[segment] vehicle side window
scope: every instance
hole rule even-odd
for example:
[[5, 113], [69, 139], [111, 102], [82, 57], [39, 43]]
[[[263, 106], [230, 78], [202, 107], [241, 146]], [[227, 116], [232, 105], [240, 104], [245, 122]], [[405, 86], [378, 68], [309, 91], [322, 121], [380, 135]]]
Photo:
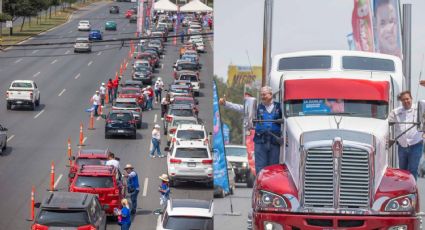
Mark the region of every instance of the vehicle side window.
[[98, 220], [101, 216], [102, 208], [99, 201], [96, 199], [95, 206], [96, 204], [96, 212], [95, 210], [96, 220]]

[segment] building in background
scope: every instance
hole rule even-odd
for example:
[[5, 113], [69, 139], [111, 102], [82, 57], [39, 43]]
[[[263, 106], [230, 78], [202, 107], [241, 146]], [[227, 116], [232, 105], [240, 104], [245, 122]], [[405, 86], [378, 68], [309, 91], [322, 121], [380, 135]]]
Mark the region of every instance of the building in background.
[[262, 70], [261, 66], [245, 66], [229, 65], [228, 68], [227, 86], [232, 87], [236, 85], [241, 85], [246, 84], [250, 86], [251, 87], [257, 87], [257, 88], [261, 86], [261, 80]]

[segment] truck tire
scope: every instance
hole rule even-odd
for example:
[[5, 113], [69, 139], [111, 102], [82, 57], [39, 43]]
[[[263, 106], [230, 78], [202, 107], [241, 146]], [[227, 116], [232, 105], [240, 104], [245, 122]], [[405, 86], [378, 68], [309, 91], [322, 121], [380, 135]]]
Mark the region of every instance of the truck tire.
[[40, 105], [40, 97], [41, 97], [40, 95], [37, 101], [36, 99], [35, 105], [38, 106]]
[[253, 173], [249, 172], [249, 174], [247, 178], [247, 186], [248, 188], [252, 188], [255, 180], [255, 176], [251, 174]]
[[7, 102], [7, 110], [11, 110], [11, 103], [9, 102]]

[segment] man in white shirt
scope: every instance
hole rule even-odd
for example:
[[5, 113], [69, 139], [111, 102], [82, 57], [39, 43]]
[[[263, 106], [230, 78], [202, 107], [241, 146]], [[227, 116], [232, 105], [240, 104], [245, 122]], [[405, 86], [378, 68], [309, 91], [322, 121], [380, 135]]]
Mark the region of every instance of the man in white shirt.
[[101, 85], [99, 89], [100, 92], [101, 104], [103, 107], [104, 105], [106, 90], [105, 83], [101, 83]]
[[98, 116], [98, 108], [101, 102], [100, 101], [100, 95], [99, 91], [95, 91], [97, 92], [92, 96], [91, 101], [93, 105], [94, 112], [94, 116]]
[[113, 154], [112, 152], [108, 154], [108, 161], [106, 161], [105, 165], [113, 165], [115, 168], [120, 169], [120, 165], [119, 161], [115, 158], [114, 152]]
[[164, 84], [161, 78], [159, 77], [155, 83], [154, 85], [155, 99], [155, 103], [160, 103], [162, 100], [162, 89], [163, 91]]
[[[418, 131], [416, 127], [413, 127], [405, 133], [397, 140], [398, 150], [399, 164], [399, 168], [410, 171], [416, 180], [417, 179], [418, 173], [418, 168], [420, 160], [422, 155], [423, 149], [423, 145], [422, 132]], [[389, 116], [389, 122], [417, 122], [417, 110], [416, 106], [412, 104], [412, 97], [410, 91], [402, 91], [398, 97], [402, 104], [402, 106], [393, 110]], [[395, 123], [395, 136], [398, 136], [405, 131], [410, 128], [414, 124], [399, 124]]]

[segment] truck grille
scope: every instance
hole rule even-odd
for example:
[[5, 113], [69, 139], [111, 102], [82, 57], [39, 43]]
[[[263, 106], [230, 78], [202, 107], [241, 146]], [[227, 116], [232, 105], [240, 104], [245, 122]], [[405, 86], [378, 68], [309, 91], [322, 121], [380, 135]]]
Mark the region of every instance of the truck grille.
[[[331, 147], [320, 147], [307, 150], [307, 155], [305, 163], [304, 196], [304, 203], [305, 207], [340, 208], [364, 208], [369, 206], [369, 159], [367, 151], [360, 149], [348, 147], [344, 147], [342, 157], [339, 164], [341, 168], [336, 168]], [[339, 196], [334, 195], [334, 190], [339, 188]], [[335, 171], [339, 177], [334, 176]], [[336, 199], [339, 197], [338, 204]]]

